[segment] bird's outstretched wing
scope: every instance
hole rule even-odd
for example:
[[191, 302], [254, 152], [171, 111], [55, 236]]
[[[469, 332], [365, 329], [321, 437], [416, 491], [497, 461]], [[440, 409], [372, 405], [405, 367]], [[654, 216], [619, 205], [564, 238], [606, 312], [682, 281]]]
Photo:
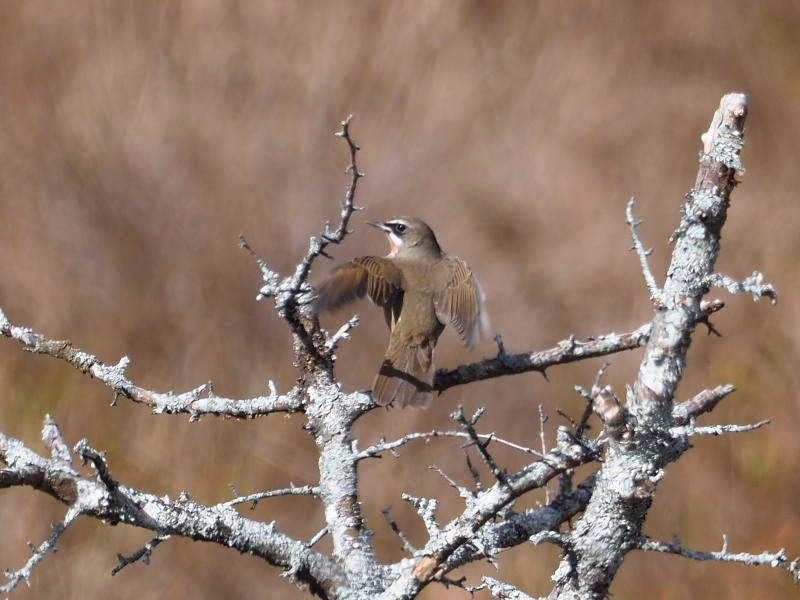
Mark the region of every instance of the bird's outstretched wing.
[[333, 311], [354, 300], [368, 296], [372, 302], [382, 307], [392, 306], [397, 300], [397, 296], [402, 293], [401, 284], [401, 272], [387, 258], [370, 256], [364, 256], [356, 259], [333, 270], [328, 279], [321, 284], [314, 304], [318, 312], [327, 311]]
[[434, 292], [434, 303], [437, 317], [442, 323], [451, 324], [458, 333], [464, 345], [469, 349], [473, 348], [477, 341], [487, 335], [489, 331], [489, 321], [484, 307], [485, 295], [479, 283], [465, 262], [455, 256], [448, 256], [441, 261], [437, 267], [443, 269], [447, 275], [437, 279], [447, 282], [443, 289]]

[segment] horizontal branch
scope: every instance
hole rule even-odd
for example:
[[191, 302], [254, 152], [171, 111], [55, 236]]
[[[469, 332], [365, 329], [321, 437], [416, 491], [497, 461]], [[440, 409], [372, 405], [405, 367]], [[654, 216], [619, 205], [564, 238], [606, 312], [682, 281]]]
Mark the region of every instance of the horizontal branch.
[[557, 346], [543, 351], [508, 355], [501, 349], [497, 357], [462, 366], [449, 370], [441, 369], [437, 370], [434, 382], [434, 389], [440, 392], [455, 386], [502, 376], [533, 372], [543, 373], [549, 367], [612, 354], [641, 347], [647, 343], [650, 331], [649, 323], [629, 333], [616, 334], [612, 333], [581, 341], [572, 338], [559, 342]]
[[[58, 456], [48, 459], [27, 448], [21, 441], [0, 433], [0, 458], [8, 467], [3, 473], [14, 473], [26, 476], [12, 479], [15, 485], [31, 485], [31, 481], [45, 482], [34, 486], [71, 506], [64, 524], [69, 524], [76, 514], [88, 515], [111, 523], [124, 523], [155, 532], [160, 536], [174, 535], [218, 544], [260, 557], [273, 565], [283, 568], [291, 580], [304, 583], [313, 589], [323, 585], [341, 585], [342, 573], [333, 560], [312, 550], [309, 546], [278, 531], [274, 523], [263, 523], [242, 517], [228, 502], [209, 507], [194, 502], [184, 494], [176, 500], [138, 491], [121, 484], [112, 478], [101, 454], [90, 448], [84, 439], [73, 450], [97, 469], [97, 479], [84, 478]], [[58, 427], [50, 418], [46, 423], [45, 434]], [[326, 590], [316, 589], [320, 596], [328, 595]], [[49, 549], [44, 544], [42, 553]]]
[[723, 536], [723, 545], [721, 551], [702, 552], [683, 547], [677, 537], [670, 543], [655, 541], [643, 536], [639, 540], [639, 548], [646, 551], [652, 551], [678, 555], [698, 561], [733, 562], [748, 565], [767, 565], [773, 568], [781, 568], [792, 574], [796, 582], [800, 579], [799, 557], [791, 561], [787, 558], [785, 548], [775, 552], [766, 551], [759, 554], [745, 553], [747, 552], [733, 553], [729, 552], [727, 536]]
[[281, 395], [270, 381], [270, 395], [249, 399], [232, 399], [215, 396], [212, 383], [204, 384], [192, 390], [178, 394], [172, 392], [160, 393], [138, 386], [124, 376], [130, 360], [124, 356], [117, 365], [107, 365], [95, 356], [76, 347], [70, 341], [51, 339], [29, 328], [13, 325], [0, 308], [0, 334], [20, 342], [27, 351], [51, 356], [72, 365], [82, 373], [88, 374], [102, 382], [118, 396], [123, 396], [133, 401], [150, 407], [154, 413], [189, 414], [193, 420], [205, 415], [222, 415], [235, 418], [250, 418], [276, 412], [289, 413], [301, 411], [303, 407], [298, 390], [294, 389], [289, 394]]
[[[301, 389], [295, 388], [285, 394], [279, 394], [273, 382], [269, 381], [270, 395], [246, 399], [234, 399], [217, 396], [213, 391], [213, 384], [207, 383], [188, 391], [176, 394], [172, 392], [161, 393], [139, 386], [124, 376], [131, 361], [125, 356], [114, 366], [106, 364], [94, 355], [74, 346], [70, 341], [52, 339], [29, 328], [12, 324], [0, 308], [0, 335], [16, 340], [28, 351], [51, 356], [72, 365], [82, 373], [90, 375], [107, 386], [117, 395], [148, 406], [157, 414], [188, 414], [192, 420], [208, 415], [245, 419], [276, 413], [291, 413], [304, 411]], [[448, 370], [440, 369], [436, 374], [434, 389], [440, 392], [455, 386], [497, 377], [535, 371], [543, 373], [549, 367], [612, 354], [641, 347], [648, 341], [649, 323], [629, 333], [607, 334], [581, 341], [570, 338], [547, 350], [516, 354], [499, 353], [497, 357]]]
[[695, 427], [690, 430], [688, 435], [707, 435], [718, 436], [733, 433], [744, 433], [756, 430], [770, 424], [770, 420], [766, 419], [755, 423], [742, 425], [730, 424], [724, 424], [700, 427]]
[[308, 485], [304, 486], [297, 486], [291, 485], [286, 488], [255, 493], [244, 496], [238, 496], [222, 504], [225, 506], [234, 506], [238, 504], [252, 503], [253, 507], [261, 500], [279, 497], [292, 496], [319, 496], [319, 490], [317, 487]]
[[[389, 452], [396, 456], [395, 450], [400, 447], [417, 440], [425, 440], [426, 442], [434, 438], [459, 438], [467, 440], [471, 439], [470, 435], [463, 431], [447, 431], [433, 430], [428, 432], [414, 432], [392, 441], [382, 440], [378, 443], [366, 448], [355, 455], [355, 460], [360, 460], [379, 457], [381, 453]], [[499, 437], [494, 434], [477, 434], [479, 439], [504, 445], [524, 453], [539, 456], [543, 456], [540, 452]]]
[[707, 279], [708, 286], [715, 286], [726, 290], [732, 294], [743, 293], [750, 293], [755, 301], [759, 300], [764, 297], [768, 297], [773, 305], [777, 304], [778, 296], [777, 290], [770, 284], [763, 283], [763, 275], [757, 271], [750, 276], [741, 281], [716, 273], [711, 274]]

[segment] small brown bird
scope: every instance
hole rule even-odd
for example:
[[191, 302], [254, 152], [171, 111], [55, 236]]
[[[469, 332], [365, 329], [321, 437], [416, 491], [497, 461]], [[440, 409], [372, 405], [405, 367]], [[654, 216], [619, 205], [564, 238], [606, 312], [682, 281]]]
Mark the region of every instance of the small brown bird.
[[376, 304], [384, 308], [385, 319], [391, 331], [389, 345], [373, 386], [373, 399], [379, 406], [407, 406], [426, 407], [430, 402], [433, 389], [433, 351], [446, 324], [451, 324], [457, 331], [464, 345], [471, 349], [477, 340], [488, 333], [488, 321], [484, 308], [484, 292], [468, 266], [460, 259], [442, 251], [431, 228], [418, 218], [400, 217], [386, 222], [371, 221], [367, 223], [384, 231], [389, 239], [390, 253], [386, 257], [364, 256], [338, 267], [320, 287], [315, 302], [318, 311], [334, 310], [349, 302], [366, 295]]

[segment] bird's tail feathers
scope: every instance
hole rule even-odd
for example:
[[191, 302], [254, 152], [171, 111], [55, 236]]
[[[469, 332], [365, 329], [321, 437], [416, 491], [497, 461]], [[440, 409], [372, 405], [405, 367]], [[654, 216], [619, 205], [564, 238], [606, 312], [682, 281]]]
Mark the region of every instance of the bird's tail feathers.
[[429, 344], [418, 346], [405, 346], [394, 356], [386, 356], [375, 379], [372, 392], [374, 401], [381, 406], [390, 406], [400, 408], [411, 406], [419, 408], [425, 408], [431, 403], [433, 388], [433, 364], [432, 359], [433, 347]]

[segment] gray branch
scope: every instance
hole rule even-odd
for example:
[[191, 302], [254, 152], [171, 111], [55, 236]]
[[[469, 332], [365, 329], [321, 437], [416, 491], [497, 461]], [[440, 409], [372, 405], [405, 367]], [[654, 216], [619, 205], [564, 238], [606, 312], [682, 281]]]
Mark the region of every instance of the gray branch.
[[[742, 94], [729, 94], [723, 98], [708, 133], [704, 137], [705, 148], [695, 186], [687, 196], [680, 225], [673, 237], [676, 243], [663, 288], [656, 298], [656, 311], [636, 382], [629, 391], [626, 408], [628, 426], [634, 426], [627, 440], [610, 440], [593, 496], [566, 542], [566, 551], [554, 577], [556, 584], [549, 597], [563, 599], [601, 599], [606, 597], [611, 583], [627, 552], [638, 548], [641, 528], [666, 464], [676, 460], [689, 448], [685, 430], [672, 431], [675, 388], [681, 378], [695, 325], [707, 317], [701, 303], [714, 274], [714, 267], [719, 250], [720, 233], [726, 219], [730, 195], [736, 183], [735, 174], [742, 169], [739, 154], [743, 144], [744, 123], [747, 112], [747, 98]], [[634, 237], [651, 294], [657, 289], [650, 279], [640, 242]], [[629, 207], [629, 222], [634, 226]], [[761, 288], [765, 294], [772, 288]]]
[[652, 253], [652, 249], [646, 250], [645, 249], [638, 234], [637, 229], [641, 222], [634, 220], [633, 213], [635, 198], [631, 198], [627, 206], [626, 215], [626, 219], [631, 231], [634, 244], [633, 248], [636, 252], [640, 260], [640, 264], [651, 299], [656, 300], [660, 298], [661, 292], [650, 269], [647, 257]]
[[511, 585], [485, 575], [482, 579], [483, 584], [470, 590], [474, 592], [483, 589], [489, 590], [493, 597], [504, 600], [535, 600], [534, 598], [526, 594], [517, 588]]
[[244, 418], [276, 412], [289, 413], [300, 411], [302, 407], [298, 388], [283, 396], [278, 393], [274, 383], [270, 382], [270, 395], [249, 399], [228, 399], [215, 395], [211, 384], [204, 384], [192, 390], [178, 394], [171, 392], [161, 393], [140, 387], [125, 377], [125, 372], [131, 360], [124, 356], [117, 365], [111, 366], [104, 363], [97, 357], [76, 347], [68, 340], [53, 340], [28, 328], [12, 324], [0, 308], [0, 335], [16, 340], [28, 351], [49, 356], [62, 360], [103, 383], [113, 391], [116, 396], [121, 396], [150, 407], [154, 413], [167, 414], [188, 414], [193, 421], [204, 415], [223, 415], [236, 418]]
[[544, 374], [547, 368], [593, 358], [597, 358], [624, 351], [639, 348], [646, 344], [649, 339], [651, 324], [648, 323], [631, 332], [622, 334], [610, 333], [580, 341], [572, 337], [560, 342], [554, 347], [543, 351], [514, 354], [506, 354], [502, 344], [497, 357], [458, 367], [450, 370], [440, 369], [435, 373], [434, 389], [441, 392], [455, 386], [493, 378], [530, 372], [539, 372]]
[[711, 274], [707, 277], [706, 283], [709, 287], [714, 286], [724, 289], [733, 294], [740, 293], [750, 293], [755, 301], [759, 300], [764, 297], [770, 297], [772, 304], [777, 304], [778, 293], [772, 285], [763, 283], [763, 275], [757, 271], [750, 276], [746, 278], [741, 282], [726, 276], [716, 273]]
[[[64, 521], [54, 529], [54, 534], [38, 548], [26, 566], [13, 574], [4, 591], [10, 591], [21, 578], [28, 578], [31, 570], [55, 544], [59, 536], [80, 515], [88, 515], [110, 523], [123, 523], [155, 532], [160, 536], [176, 535], [223, 545], [260, 557], [271, 564], [283, 567], [292, 581], [327, 595], [327, 590], [315, 590], [326, 581], [333, 585], [342, 582], [342, 572], [333, 560], [280, 532], [274, 523], [263, 523], [241, 517], [229, 502], [209, 507], [193, 502], [185, 495], [175, 500], [141, 492], [118, 483], [111, 475], [101, 454], [92, 449], [84, 439], [76, 445], [75, 452], [94, 465], [97, 470], [94, 477], [82, 476], [58, 457], [45, 458], [26, 447], [23, 443], [0, 432], [0, 458], [10, 469], [0, 473], [0, 488], [15, 485], [30, 485], [69, 505]], [[45, 442], [50, 430], [58, 428], [48, 417], [45, 427]], [[24, 474], [21, 478], [10, 479], [9, 473]]]
[[767, 551], [757, 554], [743, 552], [733, 553], [729, 551], [727, 536], [723, 536], [723, 542], [721, 551], [704, 552], [689, 549], [682, 546], [677, 536], [670, 543], [654, 541], [642, 535], [639, 541], [639, 548], [643, 550], [678, 555], [698, 561], [733, 562], [748, 565], [764, 565], [785, 570], [792, 574], [796, 583], [800, 578], [800, 557], [790, 561], [787, 557], [785, 549], [774, 552]]
[[22, 580], [29, 584], [34, 567], [45, 558], [46, 554], [51, 551], [57, 551], [57, 542], [60, 537], [76, 519], [80, 516], [80, 512], [74, 509], [69, 509], [63, 521], [52, 526], [53, 532], [50, 537], [37, 547], [31, 545], [32, 555], [25, 565], [21, 568], [15, 571], [6, 571], [5, 576], [8, 581], [6, 585], [0, 586], [0, 592], [5, 593], [10, 593]]
[[[445, 431], [434, 430], [427, 432], [418, 432], [410, 433], [396, 440], [389, 441], [383, 440], [363, 450], [355, 456], [359, 460], [377, 457], [387, 452], [398, 458], [397, 449], [414, 441], [421, 440], [427, 441], [436, 438], [461, 438], [467, 440], [471, 439], [470, 435], [463, 431]], [[490, 441], [510, 447], [523, 453], [542, 457], [542, 453], [527, 447], [502, 438], [493, 434], [477, 434], [478, 439], [485, 443]]]

